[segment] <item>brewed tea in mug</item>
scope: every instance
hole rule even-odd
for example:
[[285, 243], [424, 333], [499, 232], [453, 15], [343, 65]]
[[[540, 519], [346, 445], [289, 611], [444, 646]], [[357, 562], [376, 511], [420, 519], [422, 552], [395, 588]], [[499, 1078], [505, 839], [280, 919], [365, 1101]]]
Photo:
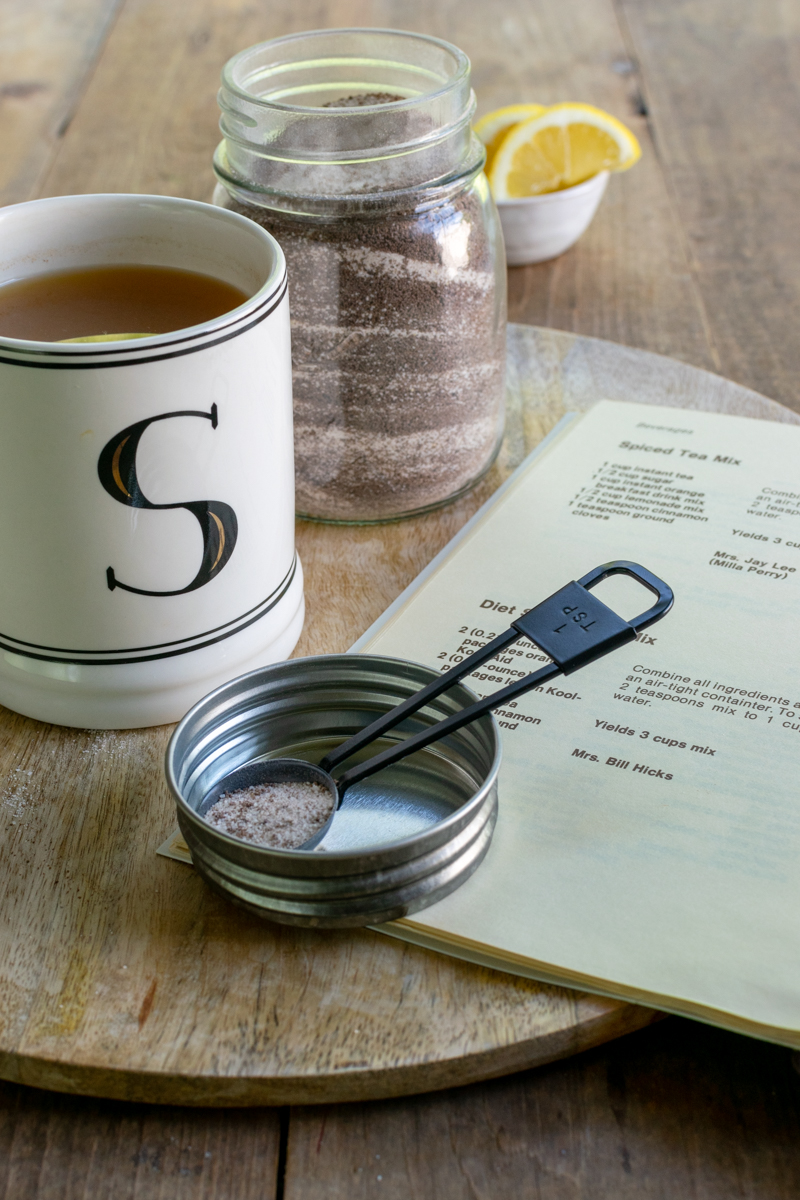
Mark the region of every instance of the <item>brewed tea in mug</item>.
[[188, 270], [139, 264], [122, 264], [111, 266], [91, 266], [77, 270], [55, 271], [13, 281], [0, 286], [0, 337], [55, 342], [118, 334], [130, 337], [172, 332], [212, 320], [236, 308], [249, 298], [246, 292], [220, 279]]

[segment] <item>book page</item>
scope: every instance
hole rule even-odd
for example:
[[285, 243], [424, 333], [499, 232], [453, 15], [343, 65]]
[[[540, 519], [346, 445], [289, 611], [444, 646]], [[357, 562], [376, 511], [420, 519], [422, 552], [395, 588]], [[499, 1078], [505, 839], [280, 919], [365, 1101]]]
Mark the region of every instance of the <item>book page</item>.
[[[475, 650], [561, 586], [612, 558], [636, 560], [671, 585], [677, 598], [673, 611], [630, 644], [568, 677], [561, 677], [496, 712], [503, 738], [499, 818], [492, 846], [477, 873], [451, 896], [388, 930], [484, 960], [697, 1014], [730, 1014], [737, 1025], [781, 1038], [800, 1028], [800, 798], [797, 763], [800, 740], [800, 637], [800, 429], [729, 416], [604, 401], [593, 408], [516, 477], [416, 591], [358, 644], [359, 651], [404, 657], [444, 669]], [[466, 680], [485, 696], [542, 665], [542, 653], [524, 639]], [[627, 619], [650, 607], [653, 596], [628, 580], [610, 579], [594, 592]]]

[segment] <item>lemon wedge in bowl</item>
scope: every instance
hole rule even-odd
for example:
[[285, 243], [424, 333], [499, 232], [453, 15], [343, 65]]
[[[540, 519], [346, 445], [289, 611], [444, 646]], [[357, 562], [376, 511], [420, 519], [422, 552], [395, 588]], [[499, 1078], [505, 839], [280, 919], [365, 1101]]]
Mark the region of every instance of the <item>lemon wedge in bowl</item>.
[[563, 103], [551, 107], [540, 113], [511, 126], [500, 142], [489, 169], [489, 179], [495, 199], [501, 201], [541, 195], [573, 187], [605, 171], [626, 170], [639, 159], [641, 152], [637, 139], [622, 123], [609, 114], [590, 105], [574, 103]]
[[498, 149], [511, 128], [528, 119], [540, 116], [546, 111], [546, 107], [539, 104], [530, 103], [510, 105], [493, 111], [483, 117], [474, 126], [475, 135], [485, 144], [487, 156], [485, 170], [488, 175]]

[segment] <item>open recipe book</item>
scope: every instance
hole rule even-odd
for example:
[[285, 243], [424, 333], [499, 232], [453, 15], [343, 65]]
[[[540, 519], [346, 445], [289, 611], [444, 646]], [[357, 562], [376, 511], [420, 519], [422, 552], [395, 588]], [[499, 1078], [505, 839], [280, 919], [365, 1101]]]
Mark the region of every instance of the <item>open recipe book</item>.
[[[503, 740], [499, 817], [490, 851], [478, 871], [450, 897], [381, 931], [442, 952], [514, 973], [636, 1001], [800, 1048], [800, 634], [800, 427], [707, 413], [605, 401], [565, 421], [352, 649], [401, 657], [439, 667], [474, 650], [507, 627], [514, 616], [608, 559], [636, 560], [668, 582], [677, 595], [673, 611], [636, 641], [568, 678], [524, 696], [498, 714]], [[482, 696], [531, 670], [524, 640], [466, 680]], [[599, 585], [595, 593], [628, 619], [651, 604], [649, 593], [617, 577]]]
[[[674, 610], [631, 643], [569, 677], [528, 693], [496, 713], [503, 739], [498, 822], [488, 854], [476, 873], [452, 895], [415, 915], [380, 927], [381, 932], [454, 956], [517, 974], [650, 1005], [800, 1048], [800, 661], [800, 426], [648, 405], [602, 401], [582, 416], [569, 415], [352, 649], [445, 667], [478, 648], [564, 584], [613, 559], [636, 560], [673, 587]], [[466, 680], [481, 697], [538, 668], [542, 658], [524, 638]], [[622, 576], [599, 584], [594, 593], [628, 620], [650, 606], [652, 595]], [[176, 833], [159, 852], [190, 862], [186, 845]]]

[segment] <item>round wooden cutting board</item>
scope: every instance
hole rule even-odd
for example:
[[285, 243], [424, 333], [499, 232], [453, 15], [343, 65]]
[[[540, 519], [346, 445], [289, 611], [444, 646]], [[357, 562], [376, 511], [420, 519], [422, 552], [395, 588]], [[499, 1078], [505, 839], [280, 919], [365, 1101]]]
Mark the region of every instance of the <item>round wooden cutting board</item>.
[[[191, 868], [155, 855], [177, 823], [161, 770], [169, 727], [123, 733], [78, 731], [48, 726], [3, 711], [0, 723], [0, 805], [2, 872], [0, 952], [0, 1077], [45, 1088], [157, 1103], [216, 1105], [312, 1103], [387, 1097], [471, 1082], [562, 1057], [641, 1027], [658, 1015], [640, 1007], [531, 982], [427, 952], [374, 932], [297, 931], [263, 923], [212, 895]], [[308, 620], [297, 654], [345, 651], [565, 412], [607, 398], [719, 411], [797, 424], [800, 416], [750, 391], [678, 362], [619, 346], [548, 330], [512, 326], [508, 432], [498, 464], [474, 494], [436, 514], [394, 525], [354, 528], [300, 524], [297, 539], [307, 578]]]

